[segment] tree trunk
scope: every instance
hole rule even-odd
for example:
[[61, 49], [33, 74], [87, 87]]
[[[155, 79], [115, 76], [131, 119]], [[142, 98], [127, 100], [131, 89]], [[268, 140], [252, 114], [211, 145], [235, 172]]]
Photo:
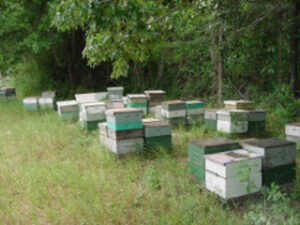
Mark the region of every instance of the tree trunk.
[[217, 68], [218, 74], [218, 87], [217, 98], [218, 104], [221, 104], [223, 99], [223, 86], [224, 68], [224, 53], [223, 49], [224, 39], [224, 34], [222, 21], [220, 18], [220, 26], [219, 30], [218, 51], [218, 70]]
[[298, 70], [297, 66], [298, 56], [298, 39], [297, 35], [298, 27], [298, 17], [297, 19], [299, 12], [299, 2], [292, 4], [292, 16], [291, 31], [290, 50], [290, 83], [293, 93], [296, 93], [296, 88], [298, 77]]

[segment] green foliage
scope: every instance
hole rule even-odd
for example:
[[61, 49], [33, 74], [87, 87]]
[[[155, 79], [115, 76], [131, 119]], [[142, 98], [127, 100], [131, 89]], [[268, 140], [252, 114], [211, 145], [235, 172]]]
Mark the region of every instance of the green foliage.
[[280, 191], [279, 187], [273, 183], [270, 188], [265, 189], [264, 196], [263, 200], [260, 202], [251, 204], [249, 212], [245, 214], [245, 224], [254, 225], [277, 224], [281, 224], [292, 225], [300, 223], [299, 208], [295, 207], [291, 207], [292, 203], [292, 199], [286, 194]]

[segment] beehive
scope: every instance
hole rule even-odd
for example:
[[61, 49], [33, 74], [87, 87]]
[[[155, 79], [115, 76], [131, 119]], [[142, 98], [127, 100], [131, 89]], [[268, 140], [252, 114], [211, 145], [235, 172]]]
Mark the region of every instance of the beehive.
[[41, 97], [38, 99], [39, 103], [39, 107], [42, 109], [55, 109], [55, 107], [56, 99], [55, 101], [56, 93], [53, 91], [45, 91], [47, 92], [43, 92]]
[[76, 120], [78, 119], [79, 109], [77, 101], [73, 100], [69, 100], [71, 101], [59, 101], [56, 103], [57, 105], [58, 114], [60, 115], [62, 119], [67, 120]]
[[226, 133], [230, 134], [234, 134], [247, 133], [248, 131], [248, 115], [246, 111], [244, 110], [219, 110], [221, 111], [217, 111], [218, 120], [217, 121], [217, 130]]
[[126, 108], [122, 109], [118, 109], [108, 110], [106, 111], [106, 115], [108, 126], [110, 129], [117, 130], [126, 130], [137, 129], [141, 129], [143, 128], [142, 117], [143, 112], [139, 109], [129, 108]]
[[141, 109], [145, 115], [148, 111], [148, 103], [147, 96], [143, 94], [131, 94], [127, 95], [127, 108], [134, 108]]
[[3, 101], [14, 99], [16, 98], [16, 93], [15, 88], [12, 88], [4, 87], [0, 89], [0, 100], [5, 100]]
[[225, 109], [230, 109], [237, 110], [239, 109], [250, 110], [254, 109], [254, 106], [252, 101], [240, 100], [227, 100], [229, 101], [224, 101], [225, 107]]
[[39, 106], [38, 97], [26, 97], [28, 98], [24, 98], [23, 101], [23, 106], [25, 110], [35, 111], [39, 109]]
[[261, 190], [262, 182], [262, 175], [261, 171], [262, 165], [261, 158], [258, 154], [252, 153], [242, 149], [238, 149], [240, 150], [236, 150], [225, 152], [217, 153], [205, 156], [205, 185], [208, 190], [216, 194], [225, 200], [228, 200], [255, 193]]
[[102, 102], [96, 102], [94, 103], [85, 103], [81, 105], [82, 109], [82, 112], [80, 116], [81, 117], [80, 120], [82, 124], [83, 128], [87, 129], [88, 130], [93, 130], [97, 129], [98, 125], [98, 123], [102, 122], [106, 120], [106, 116], [105, 112], [106, 108], [106, 103]]
[[219, 110], [215, 109], [205, 109], [204, 115], [204, 119], [205, 127], [210, 130], [215, 131], [217, 130], [217, 111]]
[[192, 101], [186, 101], [186, 107], [187, 123], [190, 125], [202, 123], [204, 120], [204, 103], [201, 101], [194, 100]]
[[166, 101], [162, 102], [161, 113], [163, 121], [164, 120], [175, 126], [180, 125], [185, 125], [186, 123], [186, 105], [184, 101], [178, 100], [174, 100], [172, 101]]
[[160, 119], [158, 120], [163, 120], [162, 114], [161, 113], [162, 109], [161, 105], [159, 106], [154, 107], [154, 114], [155, 118]]
[[108, 87], [107, 89], [109, 97], [112, 100], [121, 100], [123, 98], [123, 94], [124, 88], [122, 87]]
[[289, 142], [290, 141], [297, 143], [299, 146], [300, 144], [300, 123], [291, 123], [293, 124], [288, 124], [285, 126], [285, 130], [286, 138]]
[[124, 102], [123, 99], [119, 99], [121, 100], [114, 100], [108, 101], [106, 102], [107, 108], [108, 109], [114, 109], [125, 108]]
[[189, 142], [188, 151], [188, 161], [190, 172], [195, 176], [197, 180], [203, 182], [205, 179], [205, 160], [204, 156], [208, 154], [210, 154], [238, 149], [240, 148], [240, 145], [235, 141], [229, 140], [231, 139], [221, 138], [217, 138], [213, 139], [196, 139], [192, 140]]
[[248, 113], [248, 133], [252, 135], [259, 135], [265, 133], [266, 123], [266, 111], [264, 110], [249, 110]]
[[263, 174], [264, 179], [263, 182], [264, 184], [268, 185], [273, 182], [278, 184], [282, 184], [286, 182], [286, 181], [291, 179], [283, 176], [286, 174], [290, 174], [294, 179], [294, 166], [296, 155], [296, 147], [295, 143], [283, 140], [272, 138], [268, 139], [260, 139], [246, 142], [242, 143], [243, 148], [262, 156]]
[[154, 112], [155, 107], [161, 105], [161, 104], [165, 99], [165, 92], [162, 90], [148, 90], [146, 91], [145, 92], [146, 97], [147, 95], [148, 101], [149, 110], [151, 113], [155, 113]]
[[145, 149], [150, 150], [155, 149], [161, 147], [169, 149], [172, 148], [172, 139], [171, 126], [166, 122], [161, 121], [157, 121], [153, 120], [155, 121], [150, 121], [144, 122], [144, 133]]

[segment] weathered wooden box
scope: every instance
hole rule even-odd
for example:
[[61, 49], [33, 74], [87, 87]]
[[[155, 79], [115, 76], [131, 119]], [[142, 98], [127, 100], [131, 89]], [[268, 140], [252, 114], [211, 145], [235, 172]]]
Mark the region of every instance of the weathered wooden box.
[[28, 98], [24, 98], [23, 101], [23, 106], [25, 110], [35, 111], [39, 109], [39, 104], [38, 97], [26, 97]]
[[286, 138], [289, 142], [290, 141], [297, 143], [299, 146], [300, 144], [300, 123], [298, 122], [299, 123], [294, 123], [288, 124], [285, 126], [285, 130]]
[[248, 133], [252, 135], [259, 135], [265, 133], [266, 129], [266, 115], [267, 115], [265, 110], [249, 110], [248, 113]]
[[284, 165], [293, 163], [295, 161], [296, 153], [296, 147], [295, 143], [279, 139], [274, 138], [271, 138], [267, 139], [261, 139], [243, 142], [242, 147], [247, 150], [251, 151], [260, 155], [263, 157], [263, 168], [271, 168]]
[[167, 111], [181, 111], [186, 109], [186, 103], [184, 101], [178, 100], [174, 100], [170, 101], [166, 101], [162, 102], [161, 107], [162, 105], [162, 110]]
[[142, 94], [130, 94], [128, 95], [127, 96], [127, 108], [137, 108], [143, 110], [143, 113], [146, 114], [148, 113], [148, 100], [146, 95]]
[[252, 153], [242, 149], [238, 149], [240, 150], [236, 150], [225, 152], [217, 153], [205, 156], [205, 184], [207, 189], [221, 197], [222, 199], [227, 200], [236, 198], [254, 193], [260, 191], [262, 186], [262, 175], [261, 171], [262, 167], [261, 156], [257, 155], [259, 154]]
[[15, 88], [12, 88], [4, 87], [0, 89], [0, 101], [3, 100], [3, 101], [15, 99], [16, 97], [16, 93]]
[[73, 100], [69, 100], [71, 101], [59, 101], [56, 103], [57, 105], [58, 114], [60, 115], [62, 119], [69, 120], [76, 120], [78, 119], [79, 109], [77, 101]]
[[112, 100], [119, 100], [123, 98], [123, 94], [124, 88], [122, 87], [108, 87], [107, 89], [109, 97]]
[[204, 114], [204, 119], [205, 127], [210, 130], [212, 131], [216, 131], [217, 129], [217, 111], [220, 111], [217, 109], [205, 109]]
[[115, 130], [119, 130], [117, 131], [124, 130], [141, 129], [143, 128], [142, 117], [143, 113], [141, 109], [129, 108], [125, 108], [123, 109], [119, 109], [107, 110], [106, 113], [106, 117], [108, 125], [109, 128]]
[[178, 100], [175, 100], [171, 101], [166, 101], [162, 102], [161, 109], [161, 111], [162, 119], [167, 121], [173, 125], [176, 126], [182, 124], [186, 124], [186, 104], [184, 101]]
[[205, 160], [204, 156], [207, 154], [210, 154], [238, 149], [240, 148], [240, 145], [235, 141], [229, 139], [223, 138], [217, 138], [213, 139], [194, 139], [189, 142], [188, 149], [188, 161], [190, 172], [195, 176], [197, 180], [202, 182], [205, 181]]
[[293, 163], [284, 165], [271, 168], [263, 169], [263, 185], [269, 186], [273, 183], [280, 185], [289, 184], [294, 182], [296, 178], [296, 164], [295, 162]]
[[144, 133], [143, 129], [137, 129], [127, 130], [123, 130], [119, 131], [107, 128], [107, 136], [110, 138], [117, 140], [132, 139], [139, 138], [143, 138]]
[[254, 109], [254, 106], [252, 101], [240, 100], [227, 100], [229, 101], [224, 101], [225, 107], [225, 109], [239, 109], [250, 110]]
[[149, 106], [150, 108], [153, 107], [160, 105], [161, 105], [161, 104], [165, 99], [165, 92], [162, 90], [147, 90], [144, 92], [147, 97], [149, 102]]
[[160, 119], [158, 120], [163, 120], [162, 114], [161, 113], [162, 109], [161, 104], [160, 106], [156, 106], [154, 110], [154, 114], [155, 118]]
[[38, 100], [40, 108], [43, 109], [53, 109], [54, 111], [55, 107], [55, 98], [53, 97], [40, 97]]
[[114, 109], [125, 108], [125, 105], [123, 99], [119, 99], [121, 100], [115, 100], [107, 101], [106, 103], [107, 109]]
[[226, 133], [230, 134], [234, 134], [247, 133], [248, 131], [248, 115], [246, 111], [242, 110], [221, 110], [217, 112], [218, 119], [217, 122], [217, 130]]
[[169, 123], [162, 121], [155, 121], [151, 122], [144, 122], [144, 135], [146, 138], [150, 137], [165, 136], [169, 136], [172, 134], [171, 129], [171, 127]]
[[187, 116], [191, 116], [195, 115], [204, 114], [204, 103], [201, 101], [195, 100], [191, 100], [193, 101], [186, 101], [186, 106]]
[[108, 138], [104, 138], [105, 143], [104, 145], [110, 150], [114, 153], [118, 155], [123, 155], [135, 152], [142, 151], [143, 151], [144, 145], [144, 140], [143, 138], [139, 138], [127, 139], [117, 140], [107, 137]]
[[102, 102], [96, 102], [94, 103], [85, 103], [81, 105], [82, 109], [81, 120], [84, 121], [93, 121], [106, 120], [106, 113], [105, 115], [106, 107], [106, 103]]

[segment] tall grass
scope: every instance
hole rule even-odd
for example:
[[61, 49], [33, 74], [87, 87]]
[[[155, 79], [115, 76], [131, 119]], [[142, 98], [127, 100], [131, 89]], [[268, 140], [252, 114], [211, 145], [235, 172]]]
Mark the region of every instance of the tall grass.
[[187, 142], [190, 137], [206, 137], [215, 136], [211, 133], [205, 133], [202, 127], [195, 127], [189, 130], [181, 128], [175, 131], [174, 139], [175, 146], [172, 152], [162, 150], [155, 154], [147, 155], [133, 155], [119, 159], [99, 145], [97, 132], [89, 133], [82, 131], [78, 123], [61, 121], [55, 112], [24, 112], [20, 103], [16, 102], [0, 103], [0, 224], [130, 224], [159, 224], [163, 225], [184, 224], [188, 225], [197, 224], [243, 224], [243, 215], [248, 209], [241, 210], [237, 208], [229, 209], [223, 207], [215, 196], [208, 192], [189, 175], [187, 165]]

